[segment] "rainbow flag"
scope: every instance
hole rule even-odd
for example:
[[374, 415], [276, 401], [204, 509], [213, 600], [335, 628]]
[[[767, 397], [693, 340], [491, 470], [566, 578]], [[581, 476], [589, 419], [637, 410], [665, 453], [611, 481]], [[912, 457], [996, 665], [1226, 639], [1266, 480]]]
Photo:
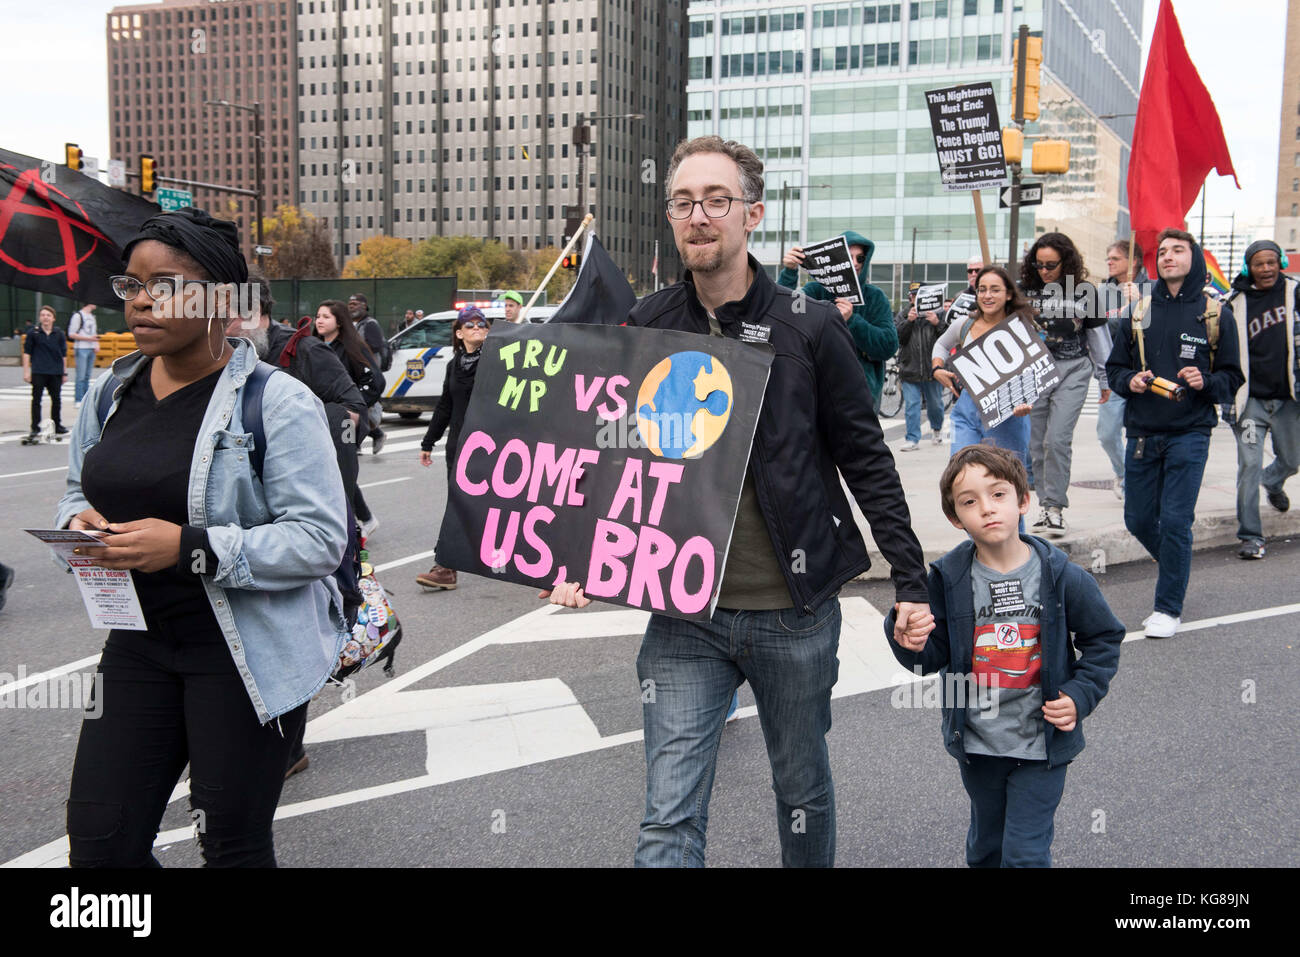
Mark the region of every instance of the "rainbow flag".
[[1226, 295], [1231, 287], [1229, 281], [1225, 276], [1213, 254], [1207, 250], [1203, 250], [1206, 265], [1210, 280], [1211, 287], [1220, 295]]

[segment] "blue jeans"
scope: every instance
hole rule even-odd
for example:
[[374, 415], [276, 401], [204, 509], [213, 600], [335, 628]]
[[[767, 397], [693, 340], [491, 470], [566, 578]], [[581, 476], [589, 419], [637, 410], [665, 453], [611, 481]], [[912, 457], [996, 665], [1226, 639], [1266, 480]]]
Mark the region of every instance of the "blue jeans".
[[1159, 564], [1153, 610], [1180, 618], [1190, 572], [1192, 553], [1192, 525], [1209, 446], [1209, 435], [1197, 432], [1180, 432], [1145, 437], [1142, 456], [1137, 456], [1138, 438], [1130, 436], [1127, 441], [1124, 509], [1125, 525]]
[[92, 378], [96, 353], [93, 349], [74, 349], [76, 375], [74, 388], [75, 402], [80, 403], [88, 390]]
[[967, 762], [959, 762], [963, 784], [971, 800], [971, 814], [966, 847], [968, 865], [972, 867], [1050, 867], [1055, 812], [1062, 796], [1068, 763], [1050, 769], [1045, 760], [1029, 760], [970, 754]]
[[1099, 442], [1110, 460], [1113, 472], [1122, 484], [1125, 471], [1125, 449], [1123, 423], [1126, 400], [1113, 391], [1108, 400], [1104, 404], [1099, 404], [1096, 431]]
[[919, 442], [920, 438], [922, 394], [924, 397], [928, 421], [933, 432], [938, 433], [942, 430], [944, 416], [943, 399], [943, 385], [932, 379], [921, 383], [902, 381], [902, 389], [905, 401], [905, 413], [906, 441], [911, 442]]
[[709, 802], [726, 714], [735, 690], [747, 679], [753, 691], [772, 769], [782, 861], [785, 866], [832, 866], [835, 848], [834, 792], [825, 737], [831, 726], [830, 694], [838, 676], [837, 651], [842, 618], [837, 596], [818, 604], [810, 615], [793, 608], [771, 611], [717, 609], [710, 622], [690, 622], [652, 614], [637, 660], [643, 707], [647, 769], [646, 807], [635, 852], [635, 866], [683, 867], [704, 865]]

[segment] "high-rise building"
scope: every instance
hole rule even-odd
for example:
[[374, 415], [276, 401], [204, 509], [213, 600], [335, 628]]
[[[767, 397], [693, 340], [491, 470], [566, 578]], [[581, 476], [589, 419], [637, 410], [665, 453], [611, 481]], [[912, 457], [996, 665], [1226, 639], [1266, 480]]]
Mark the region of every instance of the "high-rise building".
[[[1022, 22], [1043, 42], [1041, 116], [1026, 126], [1025, 180], [1044, 182], [1044, 204], [1021, 209], [1016, 259], [1035, 235], [1054, 228], [1072, 235], [1096, 273], [1104, 270], [1105, 245], [1128, 229], [1124, 183], [1140, 81], [1142, 0], [891, 0], [887, 2], [806, 2], [777, 5], [746, 0], [693, 0], [689, 9], [688, 133], [715, 133], [753, 145], [766, 164], [767, 213], [753, 240], [755, 256], [774, 267], [788, 245], [827, 238], [851, 228], [876, 242], [871, 279], [897, 299], [912, 279], [965, 284], [964, 262], [980, 251], [971, 196], [943, 191], [924, 92], [982, 80], [994, 83], [1002, 125], [1012, 122], [1012, 39]], [[1065, 175], [1030, 175], [1031, 145], [1037, 135], [1071, 141], [1071, 170]], [[1010, 252], [1009, 214], [999, 210], [996, 190], [981, 193], [992, 257], [1005, 263]]]
[[[251, 190], [255, 189], [254, 118], [251, 112], [212, 104], [219, 101], [246, 107], [259, 103], [263, 114], [264, 205], [268, 217], [277, 204], [292, 202], [297, 191], [293, 158], [295, 101], [293, 33], [294, 4], [289, 0], [224, 0], [215, 3], [190, 0], [166, 0], [156, 3], [115, 7], [106, 17], [111, 156], [124, 160], [129, 170], [137, 170], [141, 153], [154, 156], [159, 176]], [[255, 209], [254, 199], [199, 187], [179, 186], [194, 193], [194, 204], [240, 224], [247, 256], [253, 256]]]
[[[685, 134], [684, 89], [685, 10], [683, 1], [517, 0], [440, 0], [343, 0], [306, 0], [297, 3], [298, 199], [301, 206], [329, 222], [340, 260], [354, 256], [362, 239], [381, 234], [417, 240], [437, 235], [467, 235], [500, 240], [514, 250], [530, 250], [563, 243], [568, 221], [585, 208], [595, 214], [597, 232], [614, 259], [643, 289], [649, 286], [655, 239], [664, 240], [660, 259], [665, 275], [679, 270], [663, 211], [661, 175], [673, 147]], [[579, 179], [579, 149], [585, 148], [584, 169]]]
[[1278, 176], [1276, 194], [1275, 239], [1286, 251], [1291, 262], [1290, 271], [1300, 270], [1300, 0], [1289, 0], [1287, 15], [1278, 162]]

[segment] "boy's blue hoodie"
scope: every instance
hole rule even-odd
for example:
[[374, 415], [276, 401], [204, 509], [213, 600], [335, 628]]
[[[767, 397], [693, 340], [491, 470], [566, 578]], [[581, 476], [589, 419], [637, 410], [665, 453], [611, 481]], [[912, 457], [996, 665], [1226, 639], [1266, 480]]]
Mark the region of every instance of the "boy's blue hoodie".
[[[1063, 692], [1076, 704], [1078, 718], [1074, 729], [1065, 733], [1044, 721], [1049, 768], [1071, 761], [1084, 747], [1082, 720], [1096, 708], [1116, 671], [1125, 628], [1108, 607], [1093, 576], [1070, 561], [1064, 552], [1039, 537], [1020, 535], [1039, 557], [1042, 565], [1040, 637], [1042, 700], [1053, 701]], [[907, 650], [892, 639], [896, 612], [889, 612], [883, 627], [895, 659], [911, 672], [919, 664], [922, 675], [939, 671], [943, 690], [943, 738], [946, 749], [958, 760], [966, 762], [965, 741], [968, 708], [952, 700], [953, 683], [943, 680], [944, 675], [972, 675], [975, 616], [971, 576], [975, 542], [966, 541], [930, 565], [929, 598], [936, 625], [920, 653]]]
[[[850, 245], [862, 245], [865, 251], [865, 259], [858, 276], [865, 303], [855, 307], [847, 323], [848, 330], [854, 342], [875, 403], [878, 409], [882, 393], [884, 377], [884, 363], [897, 353], [899, 344], [892, 311], [888, 299], [882, 291], [869, 283], [869, 271], [875, 243], [850, 229], [842, 234]], [[819, 282], [810, 281], [802, 288], [810, 298], [832, 302], [836, 297]], [[778, 274], [778, 284], [792, 290], [797, 286], [798, 270], [783, 267]]]

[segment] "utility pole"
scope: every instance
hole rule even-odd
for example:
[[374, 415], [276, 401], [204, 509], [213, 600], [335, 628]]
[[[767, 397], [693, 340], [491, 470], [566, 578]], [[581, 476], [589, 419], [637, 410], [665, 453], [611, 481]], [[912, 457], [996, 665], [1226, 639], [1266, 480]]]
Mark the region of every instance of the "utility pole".
[[[262, 108], [260, 102], [255, 102], [250, 106], [223, 100], [205, 101], [206, 106], [218, 106], [253, 114], [254, 122], [255, 174], [255, 213], [256, 223], [255, 230], [257, 247], [263, 246], [263, 196], [264, 192], [263, 181], [264, 177], [263, 158], [264, 146], [262, 128]], [[259, 252], [256, 259], [260, 268], [264, 262], [264, 258]]]
[[[1022, 134], [1025, 123], [1024, 111], [1025, 107], [1026, 76], [1029, 30], [1027, 23], [1019, 26], [1015, 69], [1020, 82], [1015, 83], [1015, 97], [1013, 123]], [[1008, 269], [1014, 273], [1014, 267], [1018, 257], [1018, 236], [1021, 178], [1021, 163], [1011, 164], [1011, 200], [1009, 212], [1009, 238]]]

